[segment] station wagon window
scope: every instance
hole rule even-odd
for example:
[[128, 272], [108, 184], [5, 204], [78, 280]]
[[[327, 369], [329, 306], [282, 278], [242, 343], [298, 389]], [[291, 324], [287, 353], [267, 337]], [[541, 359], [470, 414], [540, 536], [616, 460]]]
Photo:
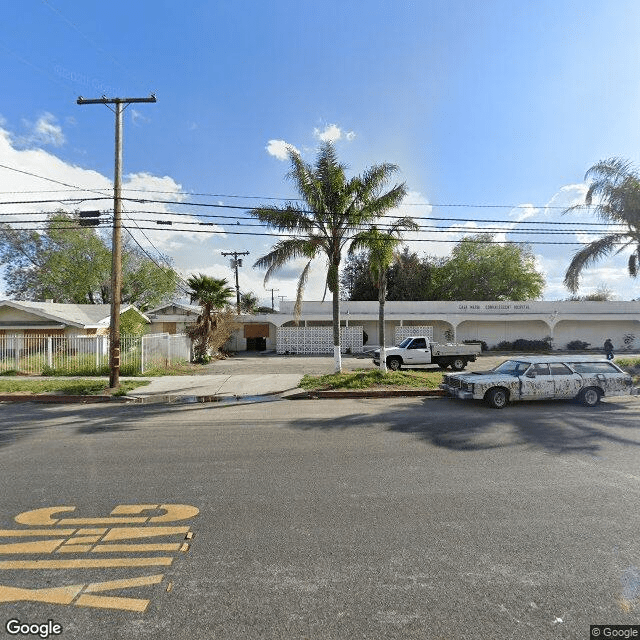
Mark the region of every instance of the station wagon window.
[[496, 367], [494, 371], [498, 373], [510, 375], [521, 375], [529, 368], [530, 364], [529, 362], [518, 361], [508, 360], [501, 364]]
[[550, 375], [549, 364], [544, 364], [538, 363], [534, 365], [533, 370], [536, 374], [542, 376], [542, 375], [546, 375], [546, 376]]
[[551, 375], [570, 375], [573, 373], [570, 368], [565, 365], [561, 363], [551, 363], [550, 366]]
[[591, 374], [604, 373], [619, 373], [618, 369], [615, 366], [608, 362], [600, 361], [594, 362], [585, 362], [569, 363], [575, 371], [579, 373]]

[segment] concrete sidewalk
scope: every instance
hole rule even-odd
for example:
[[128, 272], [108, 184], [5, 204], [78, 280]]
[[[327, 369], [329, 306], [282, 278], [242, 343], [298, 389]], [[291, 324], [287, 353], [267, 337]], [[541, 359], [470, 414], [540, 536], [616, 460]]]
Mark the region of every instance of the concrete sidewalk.
[[135, 389], [126, 395], [130, 398], [135, 398], [142, 402], [163, 402], [206, 399], [245, 399], [268, 395], [276, 395], [297, 388], [303, 374], [237, 374], [233, 375], [219, 374], [216, 375], [167, 376], [152, 378], [149, 385]]

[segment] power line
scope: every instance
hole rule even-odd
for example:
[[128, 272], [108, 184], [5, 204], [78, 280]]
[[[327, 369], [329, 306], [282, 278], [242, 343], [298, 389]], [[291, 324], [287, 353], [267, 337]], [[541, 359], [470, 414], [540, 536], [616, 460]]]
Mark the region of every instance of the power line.
[[[207, 233], [211, 235], [239, 235], [278, 238], [292, 238], [311, 237], [305, 234], [267, 233], [232, 231], [207, 229], [175, 229], [171, 227], [136, 227], [140, 230], [195, 234], [193, 233]], [[575, 245], [584, 246], [585, 242], [553, 241], [532, 240], [528, 241], [492, 240], [479, 240], [487, 244], [545, 245]], [[476, 239], [480, 236], [494, 236], [494, 232], [485, 232], [479, 228], [474, 230], [452, 229], [444, 230], [442, 232], [472, 235]], [[454, 243], [459, 243], [462, 239], [451, 240], [428, 238], [417, 238], [410, 241], [415, 242]], [[48, 227], [30, 227], [26, 228], [12, 227], [15, 231], [46, 231]], [[83, 228], [78, 226], [71, 226], [67, 227], [55, 227], [59, 230], [77, 230]], [[614, 243], [614, 246], [626, 246], [626, 242]], [[347, 236], [345, 240], [352, 239], [356, 236]], [[122, 229], [130, 229], [125, 224]]]
[[[501, 233], [523, 235], [569, 235], [585, 230], [579, 229], [570, 229], [562, 230], [535, 228], [531, 229], [495, 227], [467, 227], [453, 226], [419, 225], [418, 232], [440, 233], [493, 234]], [[162, 254], [154, 245], [138, 224], [139, 222], [154, 223], [162, 226], [163, 230], [184, 231], [189, 233], [192, 229], [180, 229], [174, 225], [191, 226], [220, 226], [220, 233], [230, 233], [227, 228], [236, 226], [229, 223], [222, 223], [218, 224], [199, 221], [174, 221], [151, 218], [132, 218], [127, 215], [127, 219], [139, 229], [149, 244], [162, 256]], [[14, 224], [35, 224], [43, 222], [37, 219], [20, 219], [9, 221]], [[266, 224], [257, 222], [243, 223], [241, 227], [256, 227], [266, 229], [270, 228]], [[608, 230], [613, 233], [624, 233], [624, 228]], [[590, 233], [602, 233], [600, 229], [589, 230]], [[20, 214], [0, 214], [0, 216], [15, 216]], [[128, 211], [127, 213], [146, 213], [142, 212]], [[28, 212], [19, 215], [35, 215]], [[379, 226], [383, 229], [389, 227], [383, 225]], [[104, 211], [106, 217], [110, 212]], [[283, 235], [277, 233], [267, 235]]]

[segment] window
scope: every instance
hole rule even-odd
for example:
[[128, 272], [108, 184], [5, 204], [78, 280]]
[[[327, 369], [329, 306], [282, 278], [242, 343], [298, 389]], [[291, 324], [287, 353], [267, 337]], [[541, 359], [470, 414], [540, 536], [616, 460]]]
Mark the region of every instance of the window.
[[537, 376], [543, 375], [547, 376], [550, 375], [550, 371], [549, 366], [548, 364], [541, 364], [539, 363], [534, 365], [533, 369]]
[[409, 348], [412, 349], [426, 349], [426, 342], [424, 338], [415, 338]]
[[570, 363], [571, 367], [578, 373], [592, 374], [603, 373], [619, 373], [618, 369], [613, 365], [611, 363], [602, 361], [598, 361], [594, 362], [584, 362]]
[[518, 361], [508, 360], [493, 369], [494, 372], [509, 375], [520, 375], [523, 373], [529, 368], [530, 364], [529, 362]]
[[570, 375], [573, 373], [570, 368], [565, 365], [561, 363], [553, 363], [549, 365], [550, 367], [551, 375]]

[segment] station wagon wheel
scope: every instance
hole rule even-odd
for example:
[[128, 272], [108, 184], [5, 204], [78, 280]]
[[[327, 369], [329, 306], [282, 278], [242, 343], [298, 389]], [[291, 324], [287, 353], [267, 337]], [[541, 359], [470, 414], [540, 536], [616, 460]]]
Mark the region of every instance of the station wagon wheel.
[[507, 405], [508, 401], [508, 392], [503, 388], [493, 388], [488, 391], [485, 398], [490, 407], [498, 409], [502, 409]]
[[387, 359], [387, 364], [388, 368], [394, 371], [400, 370], [401, 366], [401, 359], [397, 357], [391, 357]]
[[593, 407], [600, 403], [601, 395], [600, 391], [596, 388], [592, 387], [588, 387], [580, 393], [580, 401], [586, 406]]
[[451, 362], [451, 366], [454, 371], [460, 371], [464, 369], [466, 365], [466, 361], [462, 358], [454, 358]]

